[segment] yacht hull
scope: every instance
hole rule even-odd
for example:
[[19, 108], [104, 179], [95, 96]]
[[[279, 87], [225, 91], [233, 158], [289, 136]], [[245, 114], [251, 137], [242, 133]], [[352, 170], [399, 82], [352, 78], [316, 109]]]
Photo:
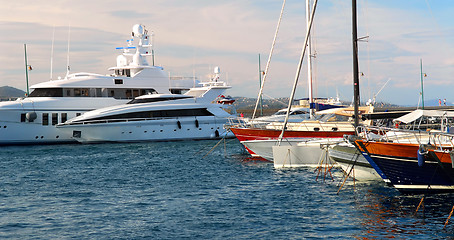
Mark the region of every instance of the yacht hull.
[[[56, 125], [76, 116], [97, 108], [124, 103], [128, 100], [118, 100], [111, 98], [55, 98], [48, 98], [42, 97], [40, 98], [27, 98], [22, 100], [3, 102], [0, 103], [0, 145], [19, 145], [42, 144], [76, 143], [71, 134], [66, 133], [56, 128]], [[35, 114], [36, 118], [31, 121], [24, 116], [31, 113]], [[76, 107], [75, 103], [79, 104]]]
[[67, 125], [57, 127], [66, 133], [72, 135], [72, 138], [82, 143], [117, 142], [131, 142], [154, 141], [188, 140], [207, 139], [217, 139], [225, 137], [234, 137], [234, 135], [226, 131], [224, 125], [227, 121], [226, 119], [211, 117], [190, 117], [186, 118], [136, 121], [120, 122], [111, 122], [91, 124]]

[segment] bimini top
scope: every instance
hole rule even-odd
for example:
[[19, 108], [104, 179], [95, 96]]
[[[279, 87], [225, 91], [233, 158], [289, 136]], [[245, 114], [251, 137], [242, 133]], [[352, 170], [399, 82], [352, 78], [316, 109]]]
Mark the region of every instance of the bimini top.
[[407, 124], [411, 122], [413, 122], [420, 118], [424, 116], [427, 117], [454, 117], [454, 112], [450, 111], [430, 110], [423, 110], [419, 109], [417, 110], [416, 110], [393, 120], [393, 122], [398, 123], [403, 123]]

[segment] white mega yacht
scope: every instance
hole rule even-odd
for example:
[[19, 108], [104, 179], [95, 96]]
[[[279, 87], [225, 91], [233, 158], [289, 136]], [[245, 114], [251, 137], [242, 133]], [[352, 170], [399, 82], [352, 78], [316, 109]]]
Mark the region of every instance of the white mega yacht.
[[83, 143], [104, 142], [128, 142], [151, 141], [185, 140], [204, 139], [212, 139], [226, 137], [235, 137], [224, 126], [227, 122], [229, 117], [234, 117], [224, 110], [222, 104], [215, 104], [202, 98], [197, 98], [186, 95], [176, 94], [149, 94], [138, 97], [126, 104], [103, 108], [88, 112], [78, 117], [71, 119], [64, 123], [56, 126], [78, 141]]
[[[19, 99], [15, 101], [0, 102], [0, 145], [35, 144], [69, 143], [75, 141], [70, 134], [58, 130], [55, 126], [90, 110], [127, 103], [135, 97], [147, 94], [169, 94], [173, 92], [181, 93], [186, 91], [186, 95], [198, 97], [204, 95], [207, 89], [212, 88], [205, 85], [194, 88], [199, 82], [183, 80], [175, 84], [169, 84], [170, 80], [167, 74], [162, 67], [150, 65], [147, 60], [151, 54], [151, 40], [148, 32], [143, 25], [137, 24], [133, 26], [132, 39], [128, 41], [128, 46], [121, 48], [124, 52], [117, 57], [117, 66], [110, 68], [111, 75], [105, 75], [86, 73], [80, 73], [68, 74], [65, 78], [41, 83], [31, 86], [32, 91], [28, 97]], [[217, 79], [217, 74], [215, 84], [208, 84], [223, 89], [230, 88]], [[213, 101], [217, 96], [208, 95], [204, 98], [211, 97]], [[178, 86], [171, 89], [170, 85]]]

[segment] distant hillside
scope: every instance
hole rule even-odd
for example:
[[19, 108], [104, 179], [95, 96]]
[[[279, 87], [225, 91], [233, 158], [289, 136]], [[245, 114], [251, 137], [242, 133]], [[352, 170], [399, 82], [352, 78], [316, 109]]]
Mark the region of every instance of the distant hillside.
[[19, 89], [13, 87], [7, 86], [2, 86], [4, 87], [0, 87], [0, 99], [5, 99], [14, 98], [23, 97], [25, 96], [25, 92]]

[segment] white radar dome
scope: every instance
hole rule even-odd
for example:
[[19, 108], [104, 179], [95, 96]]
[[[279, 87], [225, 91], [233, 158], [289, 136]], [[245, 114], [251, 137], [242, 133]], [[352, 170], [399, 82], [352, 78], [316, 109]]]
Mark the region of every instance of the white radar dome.
[[133, 31], [134, 35], [139, 37], [143, 36], [144, 32], [144, 28], [141, 24], [137, 24], [133, 26]]

